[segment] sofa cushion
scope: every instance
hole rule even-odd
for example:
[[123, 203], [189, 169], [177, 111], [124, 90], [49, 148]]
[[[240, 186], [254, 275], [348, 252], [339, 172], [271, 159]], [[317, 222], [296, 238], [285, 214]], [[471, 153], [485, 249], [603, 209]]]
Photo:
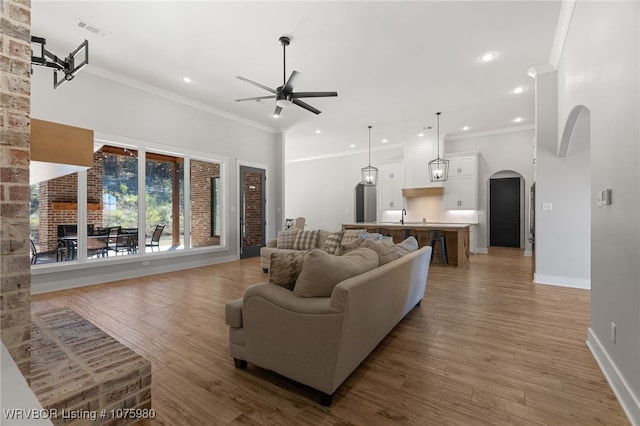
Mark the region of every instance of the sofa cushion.
[[360, 246], [362, 248], [367, 248], [371, 249], [377, 253], [379, 260], [379, 265], [383, 265], [399, 258], [396, 248], [392, 241], [386, 240], [375, 241], [370, 239], [365, 239]]
[[412, 252], [418, 250], [418, 243], [414, 236], [410, 236], [400, 243], [396, 244], [395, 247], [397, 252], [400, 257]]
[[307, 250], [312, 249], [317, 247], [318, 236], [319, 232], [318, 230], [304, 230], [297, 233], [293, 246], [293, 249], [298, 250]]
[[360, 239], [360, 235], [366, 232], [366, 230], [364, 229], [348, 229], [350, 230], [345, 230], [342, 237], [341, 244], [346, 244], [354, 240], [359, 239]]
[[293, 293], [297, 296], [302, 297], [330, 297], [334, 287], [342, 281], [373, 269], [378, 266], [378, 256], [373, 250], [364, 248], [347, 253], [343, 256], [333, 256], [320, 249], [311, 250], [306, 257], [303, 264], [301, 272], [296, 282]]
[[269, 282], [283, 287], [293, 291], [297, 278], [301, 271], [304, 259], [307, 252], [305, 251], [294, 251], [292, 252], [276, 252], [271, 255], [269, 274]]
[[341, 242], [343, 235], [344, 231], [339, 231], [329, 234], [321, 248], [329, 254], [336, 254]]
[[277, 248], [284, 249], [292, 249], [294, 245], [298, 232], [301, 232], [297, 229], [291, 229], [278, 232], [277, 241]]
[[243, 299], [239, 298], [228, 302], [225, 306], [225, 320], [226, 324], [233, 328], [239, 328], [243, 326], [242, 313], [242, 307]]

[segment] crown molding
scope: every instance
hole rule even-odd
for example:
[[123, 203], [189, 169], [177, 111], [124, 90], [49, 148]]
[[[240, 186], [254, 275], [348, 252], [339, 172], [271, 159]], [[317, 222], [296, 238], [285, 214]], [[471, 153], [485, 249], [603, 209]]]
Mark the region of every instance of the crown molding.
[[[325, 159], [345, 156], [349, 155], [353, 155], [363, 153], [367, 153], [370, 151], [367, 149], [359, 149], [357, 150], [353, 150], [345, 151], [329, 154], [307, 157], [290, 160], [285, 161], [286, 164], [293, 163]], [[403, 148], [405, 144], [401, 143], [396, 143], [394, 144], [386, 145], [383, 147], [377, 147], [371, 148], [371, 152], [381, 151], [399, 148]]]
[[459, 133], [446, 136], [445, 141], [464, 139], [486, 136], [509, 133], [524, 131], [529, 130], [534, 130], [535, 126], [532, 124], [527, 124], [529, 125], [524, 125], [483, 131], [468, 133]]
[[231, 113], [222, 110], [177, 94], [140, 81], [113, 72], [94, 65], [89, 64], [83, 72], [87, 72], [94, 75], [113, 81], [117, 83], [137, 89], [184, 105], [237, 122], [271, 133], [280, 133], [281, 129], [276, 129]]
[[555, 69], [557, 69], [560, 61], [569, 30], [574, 10], [576, 4], [576, 0], [563, 0], [562, 2], [555, 34], [549, 60], [549, 64]]

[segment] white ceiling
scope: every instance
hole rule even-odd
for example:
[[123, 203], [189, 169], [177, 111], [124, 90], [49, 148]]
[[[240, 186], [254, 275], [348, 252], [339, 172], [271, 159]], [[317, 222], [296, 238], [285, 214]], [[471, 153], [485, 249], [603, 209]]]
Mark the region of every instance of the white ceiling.
[[[32, 5], [32, 34], [47, 39], [47, 48], [63, 58], [86, 38], [90, 44], [90, 65], [80, 73], [104, 70], [128, 77], [261, 124], [276, 131], [287, 128], [287, 160], [367, 149], [367, 125], [372, 125], [372, 148], [381, 148], [383, 137], [390, 145], [418, 141], [422, 126], [434, 126], [424, 138], [435, 138], [435, 112], [442, 111], [440, 135], [462, 133], [462, 126], [469, 126], [472, 133], [534, 124], [534, 81], [526, 75], [529, 67], [548, 63], [560, 9], [560, 1], [375, 2], [371, 1], [331, 2], [286, 2], [142, 1], [138, 2], [33, 0]], [[338, 91], [339, 97], [305, 100], [323, 112], [318, 116], [295, 106], [285, 110], [279, 118], [273, 118], [274, 101], [235, 103], [237, 98], [270, 94], [235, 78], [237, 74], [274, 88], [282, 83], [282, 49], [277, 40], [284, 33], [294, 37], [287, 51], [287, 75], [294, 69], [302, 73], [295, 91]], [[110, 33], [102, 38], [77, 26], [79, 18]], [[484, 64], [478, 59], [489, 50], [498, 54], [496, 61]], [[525, 87], [525, 92], [517, 96], [510, 91], [519, 85]], [[189, 85], [182, 81], [184, 75], [193, 79]], [[521, 124], [511, 121], [522, 116]]]

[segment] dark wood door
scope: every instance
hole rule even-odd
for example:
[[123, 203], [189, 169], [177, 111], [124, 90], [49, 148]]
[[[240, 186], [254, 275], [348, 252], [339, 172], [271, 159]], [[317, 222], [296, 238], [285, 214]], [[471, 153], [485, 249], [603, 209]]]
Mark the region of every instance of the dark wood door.
[[259, 256], [260, 248], [265, 246], [265, 205], [266, 201], [265, 196], [265, 170], [246, 166], [240, 166], [240, 173], [240, 258], [246, 258]]
[[520, 204], [521, 200], [520, 182], [520, 178], [490, 179], [490, 240], [489, 242], [491, 246], [513, 247], [521, 247], [520, 234]]

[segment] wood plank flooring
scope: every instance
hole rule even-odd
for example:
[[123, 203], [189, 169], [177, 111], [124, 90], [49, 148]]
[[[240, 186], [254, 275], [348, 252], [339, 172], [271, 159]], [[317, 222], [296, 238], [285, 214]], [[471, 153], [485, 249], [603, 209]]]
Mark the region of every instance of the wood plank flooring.
[[531, 258], [523, 257], [521, 250], [491, 249], [489, 254], [472, 256], [470, 265], [463, 269], [431, 265], [424, 301], [404, 319], [337, 390], [332, 407], [319, 406], [316, 392], [268, 371], [250, 365], [246, 370], [236, 370], [228, 352], [228, 332], [224, 320], [224, 303], [241, 296], [248, 285], [267, 280], [255, 258], [189, 270], [33, 296], [31, 309], [38, 311], [60, 306], [70, 307], [152, 362], [152, 403], [158, 418], [145, 424], [172, 425], [559, 425], [624, 425], [629, 423], [585, 343], [589, 317], [590, 291], [535, 285], [531, 281]]

